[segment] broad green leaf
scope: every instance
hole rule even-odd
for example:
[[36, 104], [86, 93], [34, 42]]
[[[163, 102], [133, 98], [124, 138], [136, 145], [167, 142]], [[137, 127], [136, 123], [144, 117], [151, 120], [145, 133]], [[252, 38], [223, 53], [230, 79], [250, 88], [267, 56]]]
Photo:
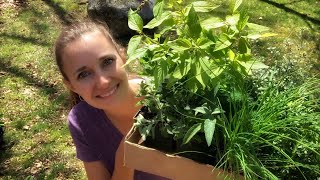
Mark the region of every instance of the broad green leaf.
[[198, 44], [196, 45], [200, 47], [200, 49], [206, 49], [210, 46], [214, 44], [214, 42], [207, 38], [206, 38], [200, 37], [202, 38], [198, 38], [196, 43]]
[[249, 34], [247, 37], [250, 39], [255, 39], [269, 37], [275, 36], [278, 34], [274, 33], [265, 33], [263, 34]]
[[215, 108], [213, 112], [211, 112], [211, 115], [220, 114], [226, 112], [224, 111], [223, 110], [219, 108]]
[[168, 73], [168, 66], [166, 62], [162, 60], [160, 60], [160, 66], [156, 67], [154, 68], [156, 68], [154, 72], [154, 80], [156, 88], [157, 88], [162, 84]]
[[251, 70], [261, 69], [265, 69], [269, 67], [263, 63], [259, 61], [252, 61], [244, 62], [238, 61], [238, 63], [246, 69], [246, 71], [249, 75], [252, 74]]
[[233, 2], [231, 2], [231, 8], [233, 14], [239, 7], [242, 3], [242, 0], [233, 0]]
[[243, 54], [249, 54], [251, 53], [251, 49], [250, 45], [246, 39], [242, 37], [240, 37], [238, 46], [239, 50], [240, 53]]
[[[270, 67], [268, 66], [263, 63], [259, 61], [253, 61], [252, 64], [252, 68], [250, 69], [265, 69]], [[250, 61], [247, 63], [250, 64]]]
[[247, 15], [247, 11], [241, 11], [240, 14], [240, 18], [237, 25], [237, 29], [240, 31], [242, 31], [246, 26], [249, 19], [249, 16]]
[[233, 61], [235, 58], [235, 54], [230, 48], [228, 51], [228, 56], [231, 61]]
[[124, 66], [125, 66], [129, 64], [133, 61], [137, 59], [139, 59], [145, 55], [148, 49], [144, 48], [139, 48], [137, 49], [131, 54], [127, 60], [127, 61]]
[[198, 124], [193, 125], [187, 132], [184, 137], [183, 140], [183, 144], [185, 144], [189, 142], [194, 136], [195, 134], [201, 130], [202, 123], [198, 123]]
[[214, 29], [222, 27], [226, 25], [224, 21], [221, 19], [217, 17], [211, 17], [202, 21], [201, 22], [201, 26], [205, 29], [207, 30]]
[[170, 47], [171, 48], [176, 52], [178, 52], [186, 50], [191, 48], [192, 46], [192, 44], [188, 39], [180, 38], [176, 40], [169, 43], [168, 44]]
[[231, 26], [236, 26], [240, 19], [240, 14], [235, 14], [231, 16], [227, 16], [226, 19], [226, 23]]
[[269, 31], [270, 29], [268, 27], [252, 23], [247, 23], [247, 25], [249, 29], [249, 31], [256, 32], [260, 32]]
[[185, 76], [186, 76], [190, 69], [190, 63], [188, 63], [186, 59], [181, 59], [181, 61], [180, 59], [181, 63], [177, 65], [177, 66], [172, 76], [177, 79], [181, 79]]
[[198, 81], [202, 86], [203, 90], [206, 86], [206, 85], [208, 78], [205, 77], [204, 74], [205, 73], [201, 66], [200, 59], [199, 61], [195, 63], [196, 72], [195, 76]]
[[145, 24], [144, 28], [152, 29], [160, 25], [166, 20], [170, 19], [172, 17], [170, 12], [166, 11], [165, 12], [160, 15], [160, 16], [153, 19], [146, 25]]
[[206, 119], [204, 122], [204, 131], [207, 144], [209, 146], [211, 145], [215, 129], [216, 121], [218, 120], [214, 119], [213, 120], [209, 119]]
[[[202, 68], [204, 72], [202, 73], [204, 74], [209, 77], [206, 77], [210, 79], [217, 77], [216, 76], [212, 68], [212, 64], [210, 60], [206, 58], [202, 58], [198, 61], [200, 61], [201, 68]], [[208, 79], [207, 81], [209, 81]]]
[[153, 9], [153, 14], [155, 18], [159, 17], [162, 13], [164, 8], [164, 2], [161, 0], [162, 1], [157, 0], [156, 4]]
[[206, 114], [208, 112], [208, 108], [204, 106], [199, 106], [201, 107], [197, 107], [193, 109], [195, 111], [195, 115], [199, 114], [197, 113]]
[[217, 8], [218, 7], [220, 6], [215, 6], [211, 3], [207, 1], [197, 1], [192, 3], [194, 7], [196, 12], [209, 12]]
[[143, 36], [136, 35], [134, 36], [130, 39], [130, 40], [128, 44], [127, 52], [128, 56], [132, 55], [136, 49], [137, 49], [140, 44], [142, 37]]
[[199, 37], [202, 30], [197, 13], [196, 13], [194, 8], [192, 5], [188, 14], [187, 21], [188, 29], [190, 34], [193, 38], [197, 38]]
[[218, 41], [216, 43], [214, 51], [216, 51], [227, 48], [228, 47], [232, 44], [228, 39], [229, 39], [227, 35], [224, 34], [220, 36]]
[[141, 33], [143, 28], [143, 21], [139, 14], [135, 11], [134, 12], [131, 8], [128, 13], [128, 24], [129, 28], [138, 32], [139, 33]]

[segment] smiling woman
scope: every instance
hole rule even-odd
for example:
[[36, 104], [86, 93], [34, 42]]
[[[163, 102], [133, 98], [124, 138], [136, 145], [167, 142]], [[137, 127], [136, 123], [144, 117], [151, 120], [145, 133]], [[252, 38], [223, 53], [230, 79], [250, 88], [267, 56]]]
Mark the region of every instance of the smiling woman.
[[105, 25], [90, 21], [86, 21], [69, 26], [63, 30], [56, 42], [55, 48], [56, 62], [62, 75], [65, 85], [71, 90], [73, 97], [77, 97], [73, 103], [73, 107], [68, 116], [69, 127], [77, 152], [77, 157], [82, 160], [89, 179], [101, 179], [124, 180], [128, 179], [143, 180], [164, 179], [164, 178], [141, 172], [135, 171], [123, 166], [123, 140], [124, 136], [130, 129], [133, 123], [133, 117], [141, 107], [135, 105], [140, 99], [136, 97], [140, 80], [128, 78], [128, 74], [123, 66], [126, 62], [123, 48], [121, 48], [117, 45], [108, 31]]

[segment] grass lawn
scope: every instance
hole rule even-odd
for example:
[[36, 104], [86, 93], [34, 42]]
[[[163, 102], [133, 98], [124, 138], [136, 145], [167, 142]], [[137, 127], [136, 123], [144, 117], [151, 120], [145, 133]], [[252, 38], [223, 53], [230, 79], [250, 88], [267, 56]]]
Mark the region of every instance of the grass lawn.
[[[62, 25], [86, 17], [86, 4], [79, 3], [81, 0], [29, 0], [24, 3], [18, 3], [14, 4], [7, 0], [0, 0], [0, 121], [4, 121], [5, 129], [5, 145], [0, 150], [0, 179], [85, 179], [85, 173], [80, 162], [75, 157], [75, 152], [66, 122], [66, 118], [68, 111], [68, 94], [63, 85], [53, 58], [53, 44]], [[320, 67], [320, 0], [304, 0], [300, 1], [284, 0], [271, 1], [267, 0], [251, 0], [245, 2], [243, 8], [247, 8], [252, 22], [270, 27], [271, 33], [278, 33], [276, 37], [268, 38], [254, 42], [253, 49], [255, 56], [270, 65], [277, 67], [276, 72], [285, 78], [289, 76], [288, 84], [292, 81], [300, 81], [311, 76], [319, 77]], [[228, 8], [226, 1], [219, 0], [214, 2], [222, 5], [214, 13], [218, 15], [225, 13]]]

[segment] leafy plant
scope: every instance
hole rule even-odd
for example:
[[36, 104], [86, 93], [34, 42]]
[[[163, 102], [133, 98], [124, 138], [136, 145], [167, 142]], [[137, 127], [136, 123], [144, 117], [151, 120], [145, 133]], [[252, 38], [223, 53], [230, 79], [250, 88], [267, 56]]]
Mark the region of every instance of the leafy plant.
[[[285, 110], [294, 98], [300, 99], [299, 93], [290, 94], [290, 90], [281, 95], [266, 91], [264, 96], [253, 95], [251, 78], [254, 70], [267, 68], [267, 66], [252, 57], [249, 40], [275, 35], [268, 32], [268, 28], [248, 22], [249, 18], [246, 11], [237, 11], [242, 1], [238, 0], [231, 4], [230, 14], [223, 19], [212, 16], [206, 19], [200, 19], [198, 14], [213, 11], [218, 7], [207, 1], [199, 1], [186, 5], [182, 1], [160, 0], [155, 6], [153, 11], [155, 18], [144, 26], [139, 15], [134, 11], [129, 12], [129, 27], [141, 34], [131, 38], [127, 51], [128, 57], [128, 64], [137, 59], [143, 68], [141, 75], [147, 77], [145, 82], [141, 86], [140, 94], [143, 98], [144, 112], [137, 116], [135, 125], [145, 140], [149, 136], [156, 138], [158, 129], [164, 137], [172, 137], [178, 144], [176, 151], [183, 150], [187, 146], [194, 147], [205, 143], [205, 148], [196, 149], [192, 152], [204, 153], [214, 157], [211, 164], [242, 175], [249, 179], [286, 177], [294, 167], [300, 171], [300, 175], [305, 178], [305, 173], [301, 172], [301, 167], [310, 170], [318, 175], [318, 169], [309, 162], [301, 161], [288, 155], [289, 146], [293, 143], [317, 157], [319, 142], [308, 143], [306, 136], [296, 137], [301, 131], [309, 135], [314, 134], [319, 134], [319, 129], [315, 128], [311, 130], [309, 118], [318, 118], [318, 114], [312, 105], [319, 97], [307, 99], [302, 98], [306, 106], [295, 114], [289, 114], [297, 111]], [[159, 26], [160, 31], [151, 38], [143, 34], [143, 28], [151, 29]], [[271, 161], [281, 170], [280, 163], [288, 173], [277, 173], [278, 168], [273, 169], [269, 167]], [[277, 101], [271, 101], [267, 96], [272, 95], [278, 97]], [[303, 126], [293, 130], [294, 121]], [[306, 117], [307, 112], [313, 108], [311, 115]], [[273, 116], [273, 111], [279, 112], [279, 116]], [[277, 125], [281, 125], [284, 131], [280, 131]], [[310, 96], [317, 90], [313, 91], [307, 91]], [[262, 121], [266, 123], [266, 127], [260, 125]], [[283, 146], [282, 142], [286, 142], [290, 145]], [[278, 101], [288, 103], [279, 105]], [[298, 109], [298, 103], [292, 106]], [[292, 155], [299, 151], [291, 151]], [[196, 157], [192, 153], [189, 158]], [[268, 127], [270, 131], [263, 131]], [[180, 152], [181, 156], [187, 153]], [[270, 157], [270, 161], [265, 157]]]

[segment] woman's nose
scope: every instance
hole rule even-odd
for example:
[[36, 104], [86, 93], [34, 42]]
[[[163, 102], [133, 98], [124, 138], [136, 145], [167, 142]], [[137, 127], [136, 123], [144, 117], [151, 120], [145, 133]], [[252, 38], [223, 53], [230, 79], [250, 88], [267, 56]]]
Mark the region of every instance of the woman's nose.
[[96, 79], [96, 85], [101, 88], [108, 88], [108, 87], [110, 83], [110, 77], [102, 73], [98, 73]]

